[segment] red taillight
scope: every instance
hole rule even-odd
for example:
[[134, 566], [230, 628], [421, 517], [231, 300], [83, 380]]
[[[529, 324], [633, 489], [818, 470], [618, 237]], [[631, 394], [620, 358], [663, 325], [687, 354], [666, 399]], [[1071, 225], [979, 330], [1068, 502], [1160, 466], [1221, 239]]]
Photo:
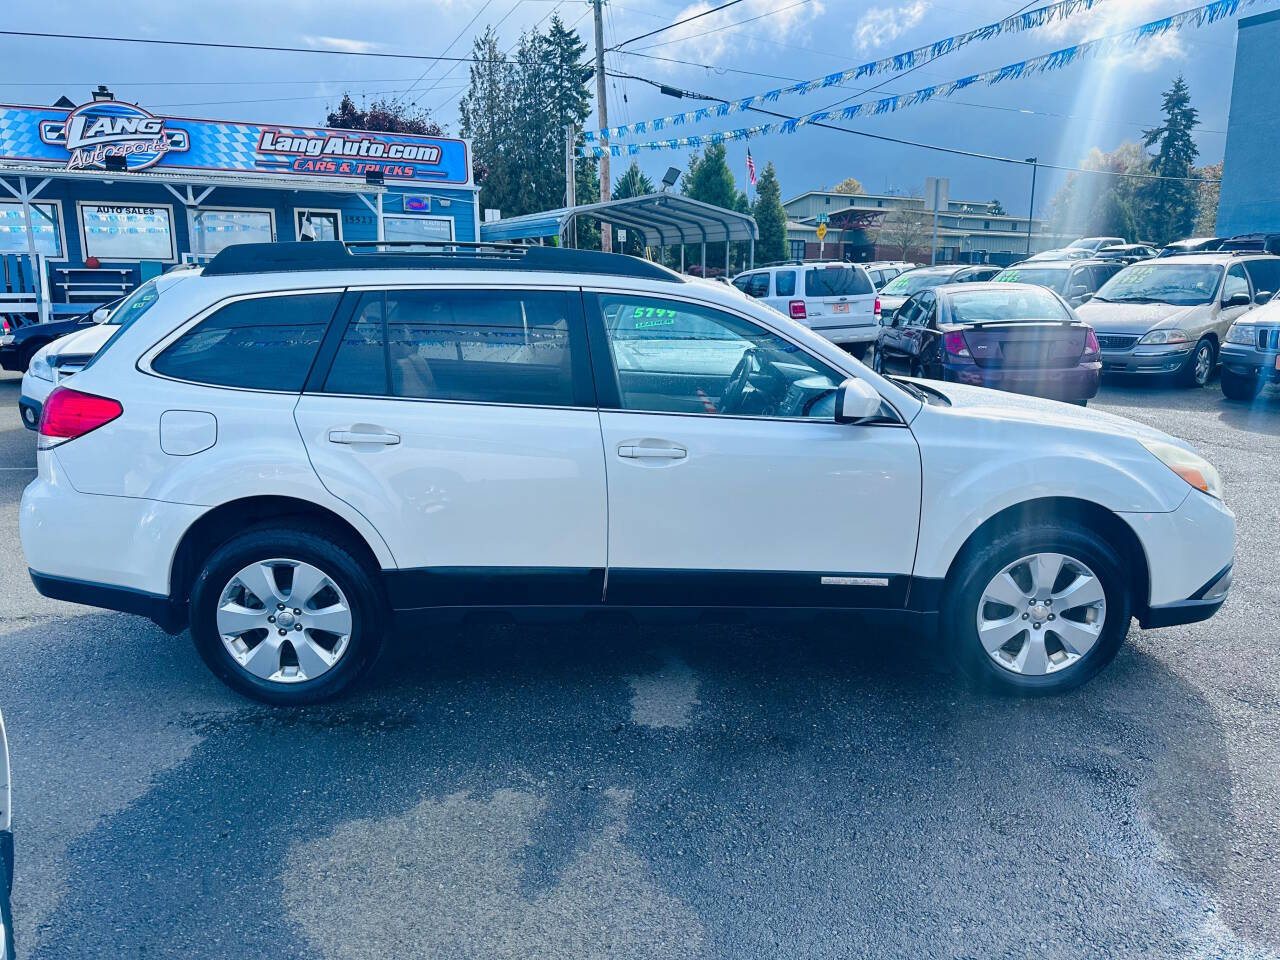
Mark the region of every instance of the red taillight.
[[874, 302], [874, 314], [877, 319], [880, 318], [882, 312], [881, 307], [881, 302], [878, 296]]
[[807, 313], [804, 300], [793, 300], [788, 303], [789, 309], [789, 314], [792, 319], [806, 319]]
[[57, 387], [49, 395], [42, 408], [38, 430], [40, 448], [45, 449], [84, 435], [119, 417], [123, 412], [123, 406], [116, 400], [85, 393], [65, 387]]
[[1096, 356], [1100, 354], [1100, 346], [1094, 330], [1091, 327], [1087, 332], [1084, 354], [1087, 356]]
[[971, 357], [963, 332], [951, 332], [944, 335], [944, 348], [948, 354], [959, 357]]
[[7, 335], [12, 332], [11, 325], [7, 319], [0, 319], [0, 332]]

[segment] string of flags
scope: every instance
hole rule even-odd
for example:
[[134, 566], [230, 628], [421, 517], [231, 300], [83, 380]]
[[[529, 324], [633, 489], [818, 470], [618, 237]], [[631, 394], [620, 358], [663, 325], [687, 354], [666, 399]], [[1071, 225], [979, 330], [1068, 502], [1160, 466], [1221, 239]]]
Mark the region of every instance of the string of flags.
[[[1248, 7], [1271, 0], [1214, 0], [1197, 7], [1161, 18], [1120, 33], [1082, 42], [1056, 51], [941, 84], [834, 109], [823, 109], [792, 118], [733, 129], [639, 143], [586, 144], [577, 148], [577, 156], [594, 158], [634, 156], [640, 153], [686, 148], [697, 148], [768, 135], [793, 133], [802, 126], [816, 122], [835, 121], [892, 113], [936, 99], [945, 99], [972, 86], [990, 86], [1052, 72], [1080, 61], [1136, 47], [1172, 31], [1207, 26], [1234, 15], [1242, 7]], [[683, 114], [611, 129], [610, 138], [618, 131], [656, 130], [710, 119], [750, 108], [758, 103], [775, 101], [782, 93], [781, 89]], [[1096, 3], [1100, 0], [1077, 0], [1081, 3]]]

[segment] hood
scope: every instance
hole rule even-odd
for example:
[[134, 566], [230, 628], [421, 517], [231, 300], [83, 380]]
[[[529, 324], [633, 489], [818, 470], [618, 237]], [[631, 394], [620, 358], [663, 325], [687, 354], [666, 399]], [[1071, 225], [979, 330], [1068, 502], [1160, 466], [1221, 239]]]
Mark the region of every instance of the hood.
[[117, 325], [105, 324], [96, 324], [89, 327], [59, 338], [43, 349], [50, 362], [55, 362], [55, 358], [66, 356], [93, 356], [119, 328]]
[[1143, 334], [1153, 329], [1174, 327], [1194, 315], [1205, 316], [1212, 308], [1212, 304], [1185, 306], [1168, 304], [1114, 303], [1100, 303], [1091, 301], [1075, 308], [1078, 316], [1101, 333]]
[[941, 393], [949, 399], [955, 412], [976, 417], [995, 418], [1052, 427], [1064, 427], [1115, 436], [1120, 435], [1140, 439], [1160, 440], [1188, 449], [1192, 448], [1183, 441], [1142, 423], [1106, 413], [1091, 407], [1085, 408], [1062, 402], [979, 387], [930, 380], [922, 385]]

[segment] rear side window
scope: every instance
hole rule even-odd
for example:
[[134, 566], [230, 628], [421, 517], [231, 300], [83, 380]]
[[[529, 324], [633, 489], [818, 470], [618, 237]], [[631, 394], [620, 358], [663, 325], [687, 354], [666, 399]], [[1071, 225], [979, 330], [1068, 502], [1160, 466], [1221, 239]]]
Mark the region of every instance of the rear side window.
[[571, 327], [581, 323], [581, 301], [559, 291], [392, 290], [363, 293], [346, 329], [325, 382], [325, 392], [407, 398], [559, 406], [593, 402], [584, 393], [589, 392], [590, 374], [585, 353], [571, 349]]
[[789, 297], [794, 296], [796, 289], [796, 281], [797, 275], [795, 270], [778, 270], [775, 275], [775, 282], [776, 296], [781, 297]]
[[872, 285], [864, 272], [857, 268], [845, 266], [828, 266], [807, 269], [805, 275], [806, 297], [831, 297], [870, 294], [874, 292]]
[[323, 293], [258, 297], [234, 302], [216, 311], [180, 337], [153, 360], [151, 366], [156, 373], [183, 380], [222, 386], [283, 391], [300, 391], [340, 297], [338, 293]]
[[1274, 294], [1280, 291], [1280, 258], [1265, 260], [1261, 259], [1248, 261], [1243, 265], [1253, 281], [1254, 290], [1259, 293], [1267, 292]]

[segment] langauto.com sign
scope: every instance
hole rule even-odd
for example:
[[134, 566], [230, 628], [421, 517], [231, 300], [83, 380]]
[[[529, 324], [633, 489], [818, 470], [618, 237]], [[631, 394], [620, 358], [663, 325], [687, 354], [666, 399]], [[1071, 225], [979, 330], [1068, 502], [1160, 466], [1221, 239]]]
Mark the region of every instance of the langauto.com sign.
[[472, 181], [468, 142], [455, 138], [321, 128], [309, 128], [156, 116], [136, 105], [118, 101], [96, 101], [72, 108], [0, 105], [0, 160], [55, 164], [74, 169], [105, 169], [108, 157], [124, 157], [126, 171], [196, 170], [242, 174], [264, 173], [363, 180], [369, 173], [378, 173], [388, 182], [469, 186]]

